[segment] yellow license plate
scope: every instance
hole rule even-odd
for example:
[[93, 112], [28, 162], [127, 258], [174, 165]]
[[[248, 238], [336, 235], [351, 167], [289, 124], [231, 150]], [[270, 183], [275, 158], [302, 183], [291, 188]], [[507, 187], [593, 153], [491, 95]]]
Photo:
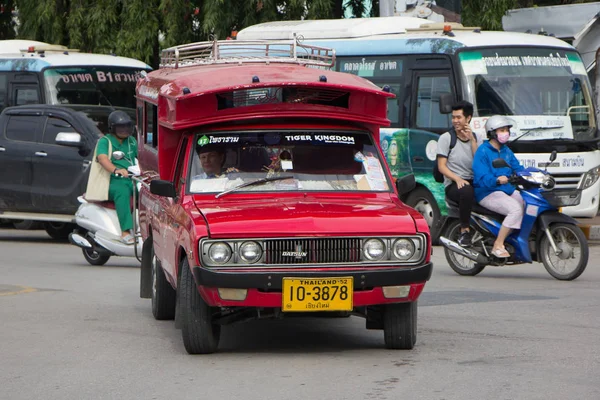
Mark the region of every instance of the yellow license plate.
[[287, 312], [328, 311], [351, 311], [353, 308], [353, 277], [339, 277], [335, 278], [320, 278], [316, 279], [306, 278], [283, 278], [282, 299], [282, 311]]

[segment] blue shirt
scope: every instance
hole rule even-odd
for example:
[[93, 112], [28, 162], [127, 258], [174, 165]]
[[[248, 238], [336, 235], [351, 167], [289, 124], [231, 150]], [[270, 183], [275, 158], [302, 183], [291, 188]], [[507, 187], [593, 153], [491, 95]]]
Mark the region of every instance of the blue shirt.
[[[504, 145], [498, 150], [491, 145], [487, 140], [478, 149], [474, 157], [473, 164], [474, 181], [473, 184], [476, 201], [479, 202], [484, 198], [493, 192], [500, 191], [510, 195], [514, 192], [515, 188], [512, 184], [508, 183], [500, 185], [497, 182], [497, 178], [501, 176], [509, 177], [515, 172], [519, 172], [524, 170], [512, 151], [508, 146]], [[492, 167], [492, 161], [500, 157], [505, 160], [510, 167], [496, 168]]]

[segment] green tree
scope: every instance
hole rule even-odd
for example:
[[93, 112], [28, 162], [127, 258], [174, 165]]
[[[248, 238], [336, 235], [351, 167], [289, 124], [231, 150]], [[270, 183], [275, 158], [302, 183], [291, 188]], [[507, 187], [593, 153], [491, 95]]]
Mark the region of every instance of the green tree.
[[13, 17], [14, 4], [14, 0], [3, 0], [3, 2], [0, 6], [0, 40], [13, 39], [15, 38], [15, 25]]

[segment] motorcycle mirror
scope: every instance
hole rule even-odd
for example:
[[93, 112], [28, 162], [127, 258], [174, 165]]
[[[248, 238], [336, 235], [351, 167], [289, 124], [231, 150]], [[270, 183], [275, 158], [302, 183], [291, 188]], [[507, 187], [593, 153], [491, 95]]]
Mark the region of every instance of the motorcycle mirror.
[[121, 151], [115, 151], [112, 153], [112, 157], [117, 160], [121, 160], [121, 159], [125, 158], [125, 153]]
[[554, 149], [551, 153], [550, 158], [550, 162], [553, 162], [557, 157], [557, 151], [555, 150]]
[[508, 163], [502, 158], [497, 158], [492, 161], [492, 166], [495, 168], [500, 168], [509, 167]]

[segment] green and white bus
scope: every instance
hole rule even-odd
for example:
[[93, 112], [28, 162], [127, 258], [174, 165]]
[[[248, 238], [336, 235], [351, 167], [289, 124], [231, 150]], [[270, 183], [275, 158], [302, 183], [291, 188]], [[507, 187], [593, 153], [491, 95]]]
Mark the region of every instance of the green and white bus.
[[397, 97], [388, 102], [388, 117], [392, 123], [391, 128], [382, 129], [381, 142], [394, 177], [413, 172], [418, 182], [418, 187], [403, 200], [421, 212], [428, 219], [434, 238], [441, 232], [446, 211], [443, 186], [433, 180], [432, 168], [436, 158], [438, 136], [451, 127], [450, 107], [453, 102], [463, 99], [474, 103], [474, 117], [470, 125], [474, 132], [485, 137], [484, 124], [489, 115], [500, 114], [510, 116], [516, 123], [511, 133], [511, 147], [524, 166], [546, 166], [551, 150], [557, 150], [560, 156], [547, 169], [557, 180], [557, 188], [582, 188], [582, 199], [580, 205], [561, 209], [564, 213], [577, 217], [592, 217], [597, 214], [600, 195], [600, 162], [599, 135], [593, 101], [593, 92], [580, 55], [571, 45], [552, 37], [523, 33], [483, 31], [458, 24], [440, 23], [434, 24], [422, 19], [403, 17], [356, 19], [289, 21], [265, 23], [249, 27], [239, 32], [236, 38], [243, 40], [288, 39], [294, 36], [310, 44], [336, 49], [336, 70], [363, 76], [381, 87], [388, 85]]

